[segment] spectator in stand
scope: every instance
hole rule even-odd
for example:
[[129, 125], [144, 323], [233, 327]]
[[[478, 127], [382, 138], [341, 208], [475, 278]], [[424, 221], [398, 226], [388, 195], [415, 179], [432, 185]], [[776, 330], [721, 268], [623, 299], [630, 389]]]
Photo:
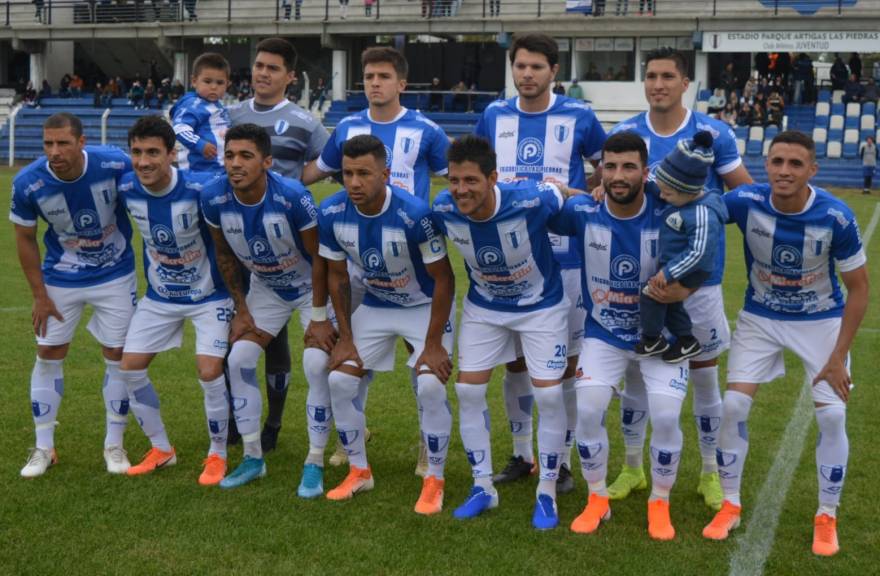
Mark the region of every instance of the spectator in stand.
[[873, 176], [876, 169], [878, 157], [880, 154], [876, 145], [873, 137], [868, 136], [865, 141], [860, 147], [859, 153], [862, 161], [864, 182], [863, 189], [863, 194], [870, 194]]
[[752, 103], [753, 111], [755, 106], [756, 105], [761, 105], [762, 110], [766, 110], [766, 97], [764, 92], [759, 91], [756, 95]]
[[719, 119], [727, 124], [732, 127], [736, 125], [737, 123], [738, 114], [733, 102], [727, 102], [724, 108], [719, 115]]
[[774, 89], [767, 100], [767, 115], [766, 122], [769, 124], [776, 124], [781, 130], [783, 121], [785, 104], [782, 95]]
[[614, 81], [616, 76], [613, 67], [609, 66], [603, 78], [604, 81]]
[[457, 93], [453, 97], [452, 106], [454, 111], [464, 112], [468, 110], [469, 104], [468, 96], [463, 92], [467, 92], [468, 88], [463, 79], [461, 80], [450, 90]]
[[115, 95], [114, 89], [110, 84], [114, 81], [111, 79], [104, 87], [102, 92], [101, 101], [101, 105], [106, 108], [112, 107], [112, 101]]
[[746, 82], [745, 86], [743, 87], [742, 98], [743, 102], [746, 102], [750, 104], [754, 101], [754, 98], [758, 91], [759, 86], [757, 78], [753, 75], [751, 75]]
[[35, 22], [42, 22], [42, 16], [43, 8], [46, 0], [32, 0], [32, 2], [35, 6], [35, 14], [34, 18]]
[[198, 21], [198, 17], [196, 13], [196, 8], [197, 0], [183, 0], [183, 5], [187, 13], [188, 21]]
[[171, 94], [171, 103], [176, 102], [185, 92], [185, 88], [179, 79], [176, 79], [172, 85]]
[[146, 82], [144, 89], [144, 95], [143, 108], [151, 108], [153, 99], [156, 95], [156, 87], [151, 77]]
[[495, 17], [500, 16], [500, 10], [501, 0], [489, 0], [490, 10], [490, 16]]
[[339, 0], [340, 14], [340, 19], [345, 20], [347, 16], [347, 11], [349, 3], [349, 0]]
[[729, 97], [731, 92], [738, 89], [740, 84], [740, 80], [736, 75], [734, 68], [734, 63], [731, 61], [725, 65], [720, 77], [720, 85], [723, 90], [725, 97]]
[[561, 82], [560, 80], [556, 80], [552, 90], [553, 93], [559, 95], [565, 95], [566, 91], [565, 87], [564, 86]]
[[34, 87], [32, 81], [29, 81], [24, 91], [23, 96], [23, 100], [24, 104], [31, 107], [36, 106], [37, 101], [38, 97], [38, 93]]
[[239, 85], [238, 90], [238, 100], [243, 101], [248, 99], [253, 96], [253, 91], [248, 78], [244, 78]]
[[70, 83], [69, 85], [71, 97], [77, 98], [81, 97], [84, 85], [84, 80], [75, 73], [70, 77]]
[[832, 90], [843, 90], [847, 82], [848, 75], [848, 71], [846, 66], [841, 58], [838, 54], [835, 54], [835, 59], [830, 71], [830, 75], [832, 86]]
[[130, 103], [137, 109], [143, 108], [144, 98], [145, 91], [139, 80], [135, 80], [132, 84], [130, 91], [129, 89], [128, 98]]
[[43, 98], [47, 98], [52, 96], [52, 91], [51, 86], [45, 78], [42, 82], [40, 92], [38, 96], [38, 100]]
[[601, 75], [595, 63], [592, 60], [589, 64], [588, 70], [585, 75], [584, 79], [588, 81], [601, 81]]
[[170, 79], [166, 77], [162, 79], [156, 91], [157, 105], [158, 109], [162, 110], [169, 101], [171, 88], [170, 83]]
[[101, 82], [96, 82], [94, 89], [93, 96], [93, 107], [98, 108], [103, 107], [103, 103], [102, 98], [104, 87]]
[[310, 99], [309, 110], [311, 110], [317, 103], [319, 112], [323, 107], [327, 93], [327, 87], [323, 77], [318, 77], [317, 80], [316, 85], [312, 90]]
[[813, 63], [809, 56], [805, 53], [800, 53], [794, 63], [793, 80], [794, 78], [793, 104], [800, 105], [807, 101], [812, 101], [812, 99], [805, 99], [805, 95], [812, 86], [813, 80]]
[[736, 90], [731, 92], [727, 102], [733, 105], [735, 112], [739, 108], [741, 101], [739, 96]]
[[857, 103], [862, 102], [864, 94], [864, 88], [859, 81], [855, 73], [850, 75], [849, 80], [844, 87], [843, 102], [848, 104], [852, 102]]
[[860, 57], [858, 53], [853, 52], [848, 62], [850, 74], [855, 75], [857, 80], [860, 81], [862, 74], [862, 62]]
[[69, 74], [65, 74], [62, 78], [60, 82], [59, 93], [59, 97], [64, 98], [69, 98], [71, 95], [70, 87], [71, 77]]
[[628, 64], [624, 64], [621, 68], [619, 72], [616, 74], [614, 79], [617, 81], [628, 81], [633, 79], [630, 73]]
[[752, 108], [751, 119], [750, 126], [765, 126], [766, 116], [765, 111], [763, 105], [756, 100], [756, 101]]
[[572, 78], [571, 84], [567, 92], [567, 96], [577, 100], [583, 101], [585, 99], [584, 94], [582, 87], [578, 83], [577, 78]]
[[711, 115], [716, 115], [723, 110], [727, 102], [725, 95], [725, 89], [721, 88], [715, 89], [713, 95], [708, 100], [708, 113]]
[[367, 17], [371, 17], [372, 13], [372, 7], [375, 1], [376, 0], [364, 0], [364, 4], [365, 16]]
[[105, 90], [109, 90], [113, 98], [114, 97], [118, 97], [119, 93], [115, 78], [110, 78], [105, 86]]
[[762, 52], [756, 54], [754, 58], [754, 68], [757, 72], [758, 77], [762, 77], [768, 75], [769, 65], [769, 56], [766, 52]]
[[869, 78], [863, 92], [863, 102], [872, 102], [876, 103], [880, 97], [880, 89], [879, 91], [875, 80], [873, 78]]
[[117, 97], [126, 97], [128, 94], [128, 87], [125, 81], [118, 75], [115, 79], [117, 87]]
[[429, 100], [429, 111], [439, 111], [443, 109], [443, 102], [444, 96], [442, 92], [443, 88], [438, 77], [434, 77], [431, 82]]
[[292, 102], [298, 105], [299, 102], [302, 97], [303, 87], [298, 76], [294, 71], [294, 75], [291, 82], [288, 86], [287, 91], [287, 98]]

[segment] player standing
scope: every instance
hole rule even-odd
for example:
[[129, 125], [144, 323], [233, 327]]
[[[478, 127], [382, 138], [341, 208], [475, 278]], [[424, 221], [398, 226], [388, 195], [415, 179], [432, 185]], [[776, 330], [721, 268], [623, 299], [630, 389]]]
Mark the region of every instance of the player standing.
[[[646, 141], [652, 181], [655, 168], [675, 147], [680, 139], [691, 139], [699, 131], [704, 130], [712, 133], [715, 162], [705, 185], [706, 193], [723, 193], [725, 184], [729, 190], [752, 181], [737, 151], [735, 137], [730, 127], [720, 121], [684, 107], [682, 99], [689, 86], [687, 63], [684, 56], [676, 50], [662, 48], [646, 54], [644, 90], [650, 109], [618, 124], [611, 132], [634, 131]], [[685, 300], [684, 305], [693, 322], [693, 332], [702, 347], [702, 353], [690, 360], [690, 375], [693, 386], [693, 411], [699, 439], [702, 468], [698, 489], [708, 507], [718, 510], [721, 505], [721, 493], [715, 460], [718, 428], [721, 416], [721, 399], [718, 380], [718, 357], [729, 347], [730, 333], [724, 310], [721, 282], [725, 263], [724, 235], [717, 246], [717, 263], [713, 275], [695, 292]], [[608, 489], [612, 499], [623, 499], [633, 490], [644, 489], [647, 485], [642, 463], [648, 407], [646, 398], [625, 388], [621, 394], [621, 418], [626, 447], [626, 459], [621, 473]]]
[[[597, 163], [606, 134], [593, 111], [582, 101], [554, 94], [550, 89], [559, 68], [559, 51], [555, 39], [542, 34], [527, 34], [515, 37], [510, 49], [512, 73], [518, 96], [490, 104], [482, 116], [474, 132], [492, 142], [497, 158], [499, 181], [510, 182], [518, 180], [552, 181], [586, 191], [584, 159]], [[507, 365], [503, 388], [506, 409], [513, 438], [514, 452], [505, 469], [495, 477], [495, 482], [508, 482], [527, 476], [533, 470], [534, 460], [532, 444], [532, 403], [531, 382], [524, 362], [520, 359]], [[572, 446], [577, 413], [574, 378], [583, 330], [585, 311], [580, 293], [580, 257], [568, 237], [550, 235], [554, 255], [560, 266], [565, 293], [571, 305], [569, 316], [568, 364], [563, 379], [567, 418], [566, 447]], [[564, 453], [559, 473], [559, 491], [569, 492], [574, 485], [570, 470], [570, 449]]]
[[[344, 146], [342, 167], [345, 189], [321, 202], [319, 213], [321, 255], [328, 260], [328, 284], [339, 327], [339, 339], [331, 355], [329, 383], [337, 430], [350, 462], [350, 472], [342, 483], [326, 494], [330, 500], [344, 500], [374, 487], [365, 447], [365, 421], [359, 385], [367, 370], [393, 370], [396, 340], [402, 337], [412, 349], [408, 363], [416, 378], [416, 396], [421, 411], [420, 429], [428, 451], [428, 470], [414, 511], [421, 514], [436, 514], [443, 508], [444, 472], [452, 421], [445, 385], [451, 371], [452, 328], [450, 319], [454, 297], [454, 279], [442, 235], [437, 228], [427, 203], [389, 184], [385, 145], [376, 136], [360, 135], [349, 139]], [[361, 268], [366, 292], [363, 302], [353, 314], [348, 259]]]
[[[740, 488], [749, 444], [747, 422], [753, 399], [761, 385], [784, 375], [783, 351], [788, 348], [802, 360], [812, 395], [819, 432], [816, 448], [819, 505], [814, 522], [813, 553], [829, 557], [839, 551], [836, 516], [847, 468], [849, 448], [846, 430], [846, 405], [850, 395], [849, 351], [869, 302], [869, 284], [865, 254], [855, 217], [847, 205], [824, 190], [808, 185], [817, 172], [814, 143], [808, 135], [788, 130], [774, 137], [765, 163], [770, 183], [742, 186], [724, 196], [731, 219], [743, 232], [746, 269], [749, 283], [732, 341], [718, 448], [718, 461], [725, 504], [703, 532], [705, 537], [721, 541], [741, 522]], [[840, 289], [835, 268], [839, 271], [847, 292], [846, 299]]]
[[[87, 328], [101, 345], [105, 364], [103, 394], [106, 412], [106, 432], [103, 455], [109, 473], [126, 473], [130, 463], [122, 446], [130, 400], [118, 369], [125, 337], [136, 299], [136, 283], [133, 252], [130, 245], [131, 227], [117, 192], [120, 177], [132, 169], [128, 157], [119, 149], [101, 146], [86, 146], [81, 120], [70, 113], [57, 113], [46, 119], [43, 128], [44, 155], [19, 172], [13, 180], [12, 202], [9, 217], [15, 226], [15, 238], [19, 260], [33, 297], [32, 319], [37, 345], [37, 356], [29, 385], [37, 441], [20, 473], [24, 477], [41, 476], [57, 459], [54, 444], [54, 428], [64, 390], [63, 363], [85, 305], [91, 305], [94, 311]], [[38, 218], [49, 224], [44, 236], [45, 257], [41, 265], [37, 234]]]

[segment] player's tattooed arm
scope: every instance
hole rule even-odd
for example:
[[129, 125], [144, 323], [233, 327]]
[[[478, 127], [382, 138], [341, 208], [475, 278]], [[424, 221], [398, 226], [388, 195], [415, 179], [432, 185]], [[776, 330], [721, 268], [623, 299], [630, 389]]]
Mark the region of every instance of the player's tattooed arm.
[[[327, 275], [327, 261], [319, 255], [318, 227], [314, 227], [300, 233], [306, 251], [312, 259], [312, 300], [313, 314], [312, 319], [306, 329], [304, 336], [304, 343], [306, 347], [316, 347], [330, 353], [337, 339], [337, 332], [327, 317], [326, 309], [328, 298]], [[323, 314], [319, 314], [318, 310], [323, 310]]]
[[869, 300], [869, 284], [868, 275], [865, 265], [847, 272], [841, 272], [841, 278], [847, 290], [847, 294], [842, 321], [835, 346], [826, 364], [813, 380], [814, 386], [824, 379], [844, 402], [848, 401], [849, 394], [852, 383], [851, 376], [846, 366], [846, 361], [852, 342], [865, 315]]
[[23, 271], [33, 296], [32, 317], [34, 333], [40, 336], [45, 336], [49, 317], [54, 317], [59, 321], [63, 321], [63, 317], [56, 307], [54, 302], [48, 295], [43, 278], [41, 268], [39, 247], [37, 241], [37, 227], [22, 226], [16, 223], [15, 228], [15, 237], [18, 257]]
[[328, 364], [328, 370], [334, 370], [347, 361], [354, 361], [361, 369], [363, 364], [354, 345], [351, 324], [352, 303], [351, 298], [351, 285], [346, 260], [328, 260], [328, 285], [330, 297], [333, 304], [337, 319], [339, 338], [331, 354]]
[[230, 328], [229, 342], [234, 342], [248, 332], [257, 332], [256, 327], [247, 305], [243, 285], [240, 263], [229, 246], [220, 228], [209, 227], [214, 246], [217, 266], [235, 306], [235, 313]]
[[426, 265], [426, 270], [434, 281], [434, 289], [431, 308], [431, 314], [426, 336], [424, 350], [416, 362], [416, 369], [421, 372], [424, 365], [442, 381], [446, 382], [452, 373], [452, 364], [449, 356], [451, 351], [444, 348], [442, 342], [443, 336], [447, 329], [451, 330], [453, 326], [449, 325], [451, 309], [454, 296], [455, 283], [454, 274], [448, 258], [444, 257], [440, 260]]

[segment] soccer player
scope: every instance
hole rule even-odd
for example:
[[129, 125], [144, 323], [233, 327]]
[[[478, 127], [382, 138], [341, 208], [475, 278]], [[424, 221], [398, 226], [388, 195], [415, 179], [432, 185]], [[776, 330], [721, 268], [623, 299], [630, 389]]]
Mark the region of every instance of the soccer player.
[[[846, 474], [849, 448], [845, 427], [847, 403], [850, 397], [849, 351], [869, 302], [869, 285], [865, 252], [854, 215], [847, 205], [824, 190], [808, 185], [818, 168], [812, 138], [799, 132], [785, 131], [773, 138], [765, 164], [769, 183], [742, 186], [724, 196], [732, 221], [742, 230], [748, 283], [743, 310], [739, 313], [731, 347], [718, 448], [718, 461], [724, 495], [723, 506], [703, 532], [704, 537], [722, 541], [741, 521], [740, 489], [749, 442], [747, 422], [753, 399], [761, 385], [784, 375], [783, 350], [787, 349], [797, 355], [803, 363], [814, 403], [819, 432], [816, 450], [819, 505], [814, 522], [813, 553], [829, 557], [839, 550], [836, 527], [838, 506]], [[848, 293], [845, 299], [837, 279], [838, 270]]]
[[[400, 104], [400, 94], [405, 90], [409, 64], [400, 52], [390, 47], [370, 47], [361, 54], [366, 96], [370, 107], [340, 121], [320, 157], [305, 168], [303, 182], [307, 185], [341, 170], [345, 142], [356, 135], [370, 134], [380, 139], [385, 145], [389, 171], [389, 183], [429, 203], [431, 174], [445, 175], [447, 171], [446, 152], [450, 142], [443, 129], [417, 111], [407, 109]], [[364, 299], [363, 271], [351, 263], [353, 309]], [[416, 473], [424, 477], [427, 472], [427, 450], [422, 443]], [[411, 384], [415, 393], [418, 387], [416, 370], [411, 370]], [[342, 458], [334, 455], [330, 463], [343, 462]], [[369, 384], [366, 380], [362, 385], [365, 394]]]
[[[31, 377], [31, 398], [36, 435], [36, 444], [21, 471], [23, 477], [41, 476], [57, 459], [54, 443], [54, 429], [64, 389], [63, 363], [85, 305], [91, 305], [94, 311], [87, 328], [101, 345], [105, 364], [103, 392], [106, 414], [104, 458], [109, 473], [124, 474], [130, 465], [122, 444], [130, 401], [118, 369], [125, 337], [136, 299], [133, 251], [130, 246], [131, 226], [116, 192], [120, 178], [132, 168], [128, 156], [114, 147], [86, 146], [81, 120], [70, 113], [57, 113], [46, 119], [43, 128], [44, 155], [20, 171], [13, 180], [12, 202], [9, 217], [14, 225], [18, 257], [33, 297], [32, 317], [37, 346], [37, 357]], [[43, 219], [48, 225], [44, 238], [45, 257], [41, 265], [37, 236], [38, 219]]]
[[[713, 149], [715, 161], [705, 185], [706, 193], [723, 193], [725, 184], [729, 190], [752, 181], [738, 154], [734, 135], [730, 127], [720, 121], [684, 107], [682, 99], [689, 85], [686, 58], [679, 52], [665, 47], [646, 54], [644, 90], [650, 109], [616, 125], [611, 132], [634, 131], [647, 142], [650, 179], [659, 163], [673, 150], [679, 140], [691, 138], [700, 130], [709, 131], [714, 138]], [[721, 414], [721, 400], [718, 381], [718, 358], [729, 345], [729, 326], [724, 312], [721, 282], [725, 261], [724, 238], [722, 234], [717, 247], [717, 263], [713, 275], [695, 292], [684, 301], [684, 307], [692, 319], [694, 335], [702, 347], [702, 353], [690, 360], [690, 375], [693, 385], [693, 411], [699, 439], [702, 468], [698, 489], [708, 507], [718, 510], [722, 499], [715, 458], [715, 451]], [[619, 477], [608, 487], [611, 499], [624, 499], [631, 491], [644, 489], [647, 485], [642, 463], [648, 407], [647, 398], [636, 393], [636, 388], [624, 389], [621, 395], [621, 418], [626, 447], [625, 463]], [[678, 294], [690, 294], [689, 290], [681, 290], [680, 284], [672, 283]]]
[[[319, 211], [320, 255], [328, 260], [328, 284], [338, 323], [339, 339], [331, 354], [329, 378], [333, 411], [340, 439], [348, 455], [351, 470], [341, 484], [326, 494], [329, 500], [347, 500], [375, 485], [365, 449], [365, 424], [360, 383], [367, 370], [386, 371], [393, 369], [396, 341], [401, 336], [412, 349], [407, 365], [417, 373], [417, 398], [421, 411], [420, 428], [429, 452], [429, 464], [415, 511], [426, 516], [443, 510], [444, 472], [452, 421], [445, 385], [451, 371], [452, 327], [450, 319], [454, 297], [454, 279], [443, 236], [437, 228], [427, 203], [389, 184], [385, 145], [373, 135], [358, 135], [347, 141], [343, 149], [343, 177], [345, 189], [322, 201]], [[351, 260], [362, 269], [366, 292], [363, 303], [352, 313], [351, 284], [346, 261]]]
[[[559, 68], [558, 46], [554, 38], [541, 34], [527, 34], [515, 37], [510, 49], [512, 73], [518, 96], [493, 103], [484, 112], [474, 132], [492, 142], [497, 158], [499, 180], [504, 183], [519, 180], [551, 181], [582, 190], [586, 189], [584, 159], [597, 163], [605, 137], [605, 132], [589, 105], [574, 99], [554, 94], [550, 89]], [[507, 365], [503, 388], [506, 410], [513, 438], [514, 451], [506, 467], [495, 477], [495, 482], [510, 482], [530, 475], [534, 465], [532, 433], [532, 396], [530, 379], [524, 361], [520, 359]], [[569, 317], [568, 363], [563, 379], [567, 418], [566, 447], [571, 447], [576, 423], [575, 370], [582, 337], [585, 311], [580, 293], [580, 257], [568, 238], [551, 235], [554, 255], [560, 266], [564, 288], [571, 306]], [[567, 492], [573, 489], [569, 450], [564, 453], [559, 473], [559, 492]]]
[[175, 133], [182, 147], [178, 155], [178, 166], [182, 169], [206, 172], [223, 172], [223, 138], [230, 124], [229, 115], [222, 102], [229, 81], [230, 67], [226, 59], [220, 54], [208, 52], [201, 55], [194, 61], [191, 81], [194, 92], [189, 92], [180, 98], [170, 110]]
[[199, 382], [204, 392], [204, 403], [210, 447], [199, 482], [203, 485], [216, 485], [226, 472], [226, 442], [228, 411], [223, 366], [233, 305], [216, 267], [210, 233], [202, 217], [199, 203], [202, 187], [216, 177], [212, 174], [178, 170], [171, 165], [176, 156], [174, 130], [161, 116], [145, 116], [138, 119], [129, 132], [128, 140], [134, 172], [125, 175], [118, 186], [125, 205], [142, 236], [147, 292], [139, 301], [127, 333], [120, 368], [130, 399], [130, 406], [152, 446], [141, 463], [127, 469], [128, 476], [142, 475], [176, 463], [176, 453], [169, 440], [161, 417], [158, 396], [148, 376], [148, 367], [158, 353], [181, 345], [185, 320], [190, 318], [196, 331], [196, 364]]
[[[286, 89], [295, 76], [297, 54], [292, 44], [283, 38], [268, 38], [258, 42], [251, 73], [254, 97], [228, 108], [232, 126], [248, 123], [262, 127], [271, 139], [272, 170], [287, 178], [301, 179], [304, 165], [318, 157], [330, 136], [318, 120], [308, 112], [286, 98]], [[286, 324], [266, 348], [265, 376], [268, 406], [268, 411], [261, 435], [262, 449], [269, 452], [275, 448], [281, 424], [289, 384], [291, 363], [287, 328]]]
[[601, 520], [610, 519], [609, 492], [606, 484], [609, 443], [605, 424], [607, 408], [622, 379], [626, 376], [626, 386], [639, 389], [647, 398], [652, 429], [650, 452], [651, 458], [652, 492], [648, 502], [648, 529], [651, 539], [666, 540], [674, 539], [675, 531], [670, 516], [669, 495], [675, 481], [682, 448], [682, 435], [679, 425], [680, 409], [687, 392], [688, 368], [686, 362], [668, 363], [657, 357], [640, 358], [633, 350], [639, 339], [639, 300], [642, 287], [658, 270], [660, 227], [667, 215], [657, 190], [646, 193], [648, 153], [643, 139], [632, 131], [611, 135], [604, 144], [602, 182], [606, 198], [600, 205], [585, 195], [569, 199], [558, 217], [551, 220], [550, 228], [558, 233], [572, 236], [583, 258], [582, 289], [588, 311], [576, 382], [578, 412], [577, 441], [583, 475], [589, 490], [588, 502], [583, 512], [572, 522], [571, 530], [586, 534], [595, 531]]
[[[225, 138], [225, 164], [227, 177], [215, 181], [203, 190], [201, 201], [205, 219], [211, 228], [218, 266], [236, 307], [230, 330], [231, 349], [228, 358], [234, 416], [244, 444], [244, 459], [236, 469], [220, 482], [222, 488], [237, 488], [267, 474], [260, 439], [262, 400], [256, 378], [257, 363], [264, 349], [287, 323], [293, 311], [299, 310], [301, 325], [307, 333], [302, 365], [311, 389], [316, 364], [319, 378], [326, 363], [326, 354], [313, 346], [312, 336], [317, 331], [332, 334], [333, 329], [326, 316], [327, 294], [312, 290], [312, 263], [318, 252], [316, 212], [311, 195], [299, 182], [269, 171], [272, 163], [270, 138], [260, 126], [242, 123], [230, 129]], [[309, 413], [310, 444], [319, 451], [308, 495], [312, 497], [322, 492], [323, 451], [329, 433], [324, 421], [329, 414], [329, 396], [315, 403]], [[250, 271], [250, 285], [245, 298], [242, 282], [240, 263]], [[308, 462], [312, 462], [311, 448]]]
[[459, 372], [455, 387], [459, 402], [460, 431], [475, 483], [468, 498], [454, 513], [456, 518], [472, 518], [498, 505], [498, 496], [493, 484], [487, 393], [488, 385], [494, 366], [516, 359], [516, 340], [521, 343], [539, 412], [538, 435], [540, 473], [532, 524], [536, 529], [551, 529], [558, 525], [556, 487], [565, 441], [566, 416], [561, 379], [567, 365], [568, 327], [570, 305], [562, 287], [558, 264], [554, 259], [545, 223], [562, 208], [563, 197], [558, 186], [527, 181], [508, 184], [498, 183], [495, 155], [487, 139], [467, 135], [453, 143], [448, 152], [450, 188], [438, 194], [433, 206], [438, 223], [465, 259], [470, 282], [459, 331]]

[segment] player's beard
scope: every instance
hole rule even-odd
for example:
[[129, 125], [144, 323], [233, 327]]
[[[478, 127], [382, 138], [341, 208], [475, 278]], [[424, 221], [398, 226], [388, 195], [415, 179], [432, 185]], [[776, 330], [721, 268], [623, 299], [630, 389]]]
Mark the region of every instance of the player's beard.
[[622, 205], [627, 205], [633, 202], [638, 196], [642, 188], [641, 182], [637, 185], [625, 181], [621, 183], [625, 183], [629, 190], [622, 196], [618, 196], [611, 191], [611, 185], [615, 184], [619, 184], [622, 182], [612, 182], [607, 185], [603, 184], [606, 195], [616, 203]]

